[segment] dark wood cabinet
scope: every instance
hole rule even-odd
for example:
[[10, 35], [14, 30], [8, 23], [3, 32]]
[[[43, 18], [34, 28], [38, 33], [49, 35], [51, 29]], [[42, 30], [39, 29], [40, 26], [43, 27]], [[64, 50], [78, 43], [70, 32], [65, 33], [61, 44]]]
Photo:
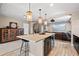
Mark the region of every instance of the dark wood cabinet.
[[22, 28], [18, 29], [12, 29], [0, 28], [0, 43], [7, 42], [15, 40], [17, 40], [16, 36], [18, 35], [22, 35], [24, 31], [23, 30]]
[[10, 40], [16, 40], [16, 33], [17, 29], [10, 29], [10, 34], [9, 32], [10, 36]]
[[60, 32], [56, 32], [56, 36], [55, 34], [56, 38], [56, 39], [66, 41], [71, 41], [71, 34], [70, 33]]
[[10, 31], [11, 30], [5, 29], [0, 29], [0, 42], [10, 41], [8, 40], [10, 40], [9, 36], [10, 38], [10, 33], [9, 35]]
[[24, 29], [23, 28], [19, 28], [16, 33], [16, 35], [23, 35], [24, 33]]
[[45, 39], [44, 42], [44, 56], [47, 56], [51, 50], [52, 49], [51, 46], [51, 37], [49, 37]]
[[74, 48], [75, 48], [79, 56], [79, 37], [75, 35], [73, 35], [74, 41], [73, 45], [74, 43]]
[[62, 32], [56, 32], [56, 39], [62, 40]]

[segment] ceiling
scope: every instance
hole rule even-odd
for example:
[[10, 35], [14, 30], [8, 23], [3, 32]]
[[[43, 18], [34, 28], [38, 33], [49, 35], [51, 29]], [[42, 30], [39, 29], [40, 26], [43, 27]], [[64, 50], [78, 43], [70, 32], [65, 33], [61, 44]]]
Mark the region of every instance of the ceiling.
[[[47, 16], [48, 20], [49, 20], [54, 17], [57, 17], [62, 16], [67, 14], [71, 14], [75, 12], [79, 11], [79, 4], [77, 3], [54, 3], [53, 7], [48, 6], [51, 4], [49, 3], [31, 3], [31, 8], [33, 15], [33, 20], [36, 20], [38, 18], [39, 14], [38, 8], [39, 10], [41, 7], [42, 11], [42, 16], [45, 17], [45, 15], [43, 14], [47, 13]], [[0, 15], [9, 16], [7, 17], [12, 17], [22, 20], [26, 19], [24, 17], [25, 12], [28, 10], [28, 3], [1, 3], [0, 6]]]

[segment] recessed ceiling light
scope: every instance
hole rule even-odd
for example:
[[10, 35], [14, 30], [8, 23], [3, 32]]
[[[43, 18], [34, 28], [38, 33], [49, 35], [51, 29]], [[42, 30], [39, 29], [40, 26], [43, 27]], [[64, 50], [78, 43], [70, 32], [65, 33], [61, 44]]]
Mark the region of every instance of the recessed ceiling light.
[[50, 3], [50, 7], [53, 7], [54, 4], [52, 3]]

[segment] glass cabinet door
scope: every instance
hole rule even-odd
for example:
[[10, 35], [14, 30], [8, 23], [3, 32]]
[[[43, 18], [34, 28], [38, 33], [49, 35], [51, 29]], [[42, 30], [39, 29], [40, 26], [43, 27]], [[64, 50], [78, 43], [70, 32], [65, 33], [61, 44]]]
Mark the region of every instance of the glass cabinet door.
[[4, 42], [9, 41], [9, 37], [8, 33], [9, 35], [9, 30], [7, 29], [3, 29], [2, 32], [2, 36], [3, 34], [2, 38], [2, 42]]
[[18, 30], [15, 29], [11, 29], [10, 32], [10, 40], [16, 40], [16, 31]]

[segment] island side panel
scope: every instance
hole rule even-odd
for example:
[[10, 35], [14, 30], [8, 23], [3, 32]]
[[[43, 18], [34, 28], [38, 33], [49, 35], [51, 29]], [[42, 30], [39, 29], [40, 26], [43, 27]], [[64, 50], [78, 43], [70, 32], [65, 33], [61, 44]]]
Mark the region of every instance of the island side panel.
[[51, 51], [52, 47], [52, 43], [51, 40], [52, 42], [51, 36], [47, 38], [46, 38], [43, 40], [36, 42], [30, 42], [30, 53], [34, 56], [47, 56]]
[[28, 50], [30, 50], [30, 54], [34, 56], [44, 56], [44, 40], [41, 40], [37, 42], [29, 42], [30, 49]]

